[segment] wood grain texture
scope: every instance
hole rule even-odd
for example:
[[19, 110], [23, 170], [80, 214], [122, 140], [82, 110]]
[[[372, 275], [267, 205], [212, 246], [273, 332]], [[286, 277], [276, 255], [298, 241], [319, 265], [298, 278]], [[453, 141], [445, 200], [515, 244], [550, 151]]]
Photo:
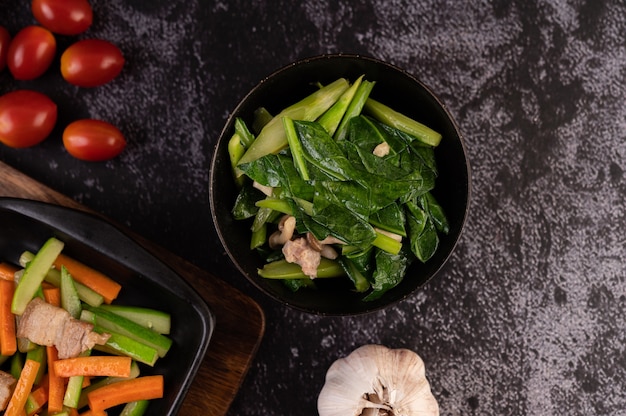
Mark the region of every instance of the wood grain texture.
[[[162, 248], [127, 230], [142, 246], [160, 258], [188, 281], [206, 301], [216, 317], [216, 326], [205, 358], [180, 410], [180, 414], [193, 416], [216, 415], [225, 415], [243, 380], [256, 353], [265, 329], [265, 316], [259, 305], [250, 298], [220, 279]], [[0, 196], [8, 196], [43, 201], [86, 211], [93, 213], [90, 209], [34, 180], [5, 164], [0, 161]]]

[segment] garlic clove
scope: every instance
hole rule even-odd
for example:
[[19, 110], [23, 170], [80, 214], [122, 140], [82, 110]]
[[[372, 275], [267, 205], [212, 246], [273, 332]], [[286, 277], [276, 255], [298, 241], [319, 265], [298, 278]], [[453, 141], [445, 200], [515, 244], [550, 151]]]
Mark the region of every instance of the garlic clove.
[[425, 367], [422, 359], [413, 351], [406, 349], [391, 349], [381, 345], [372, 345], [359, 347], [347, 356], [336, 360], [327, 371], [325, 383], [318, 397], [318, 412], [320, 416], [376, 416], [380, 415], [395, 416], [439, 416], [438, 404], [430, 389], [430, 385], [425, 376]]

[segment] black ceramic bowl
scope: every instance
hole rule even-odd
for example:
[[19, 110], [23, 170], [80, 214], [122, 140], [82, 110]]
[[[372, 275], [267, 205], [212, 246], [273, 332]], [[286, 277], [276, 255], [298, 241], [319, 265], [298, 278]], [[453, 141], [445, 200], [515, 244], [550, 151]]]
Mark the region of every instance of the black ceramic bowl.
[[[462, 136], [453, 118], [445, 106], [429, 88], [402, 69], [370, 57], [343, 55], [325, 55], [299, 61], [282, 68], [260, 81], [240, 102], [230, 115], [216, 145], [210, 172], [210, 202], [213, 221], [225, 250], [234, 264], [244, 276], [264, 293], [284, 304], [303, 311], [324, 315], [347, 315], [364, 313], [380, 309], [407, 297], [431, 279], [448, 259], [458, 240], [468, 214], [470, 187], [470, 169]], [[234, 131], [234, 119], [239, 116], [251, 126], [254, 110], [264, 105], [273, 115], [314, 91], [316, 82], [327, 84], [341, 77], [353, 81], [363, 73], [369, 81], [376, 81], [371, 97], [427, 125], [442, 134], [442, 140], [435, 152], [439, 171], [434, 194], [447, 214], [450, 224], [450, 233], [442, 237], [436, 254], [424, 264], [415, 261], [401, 283], [376, 301], [364, 302], [360, 294], [332, 286], [318, 290], [300, 290], [294, 293], [279, 281], [261, 278], [256, 271], [263, 266], [261, 258], [249, 249], [250, 223], [233, 219], [231, 212], [237, 193], [231, 174], [227, 144]]]
[[0, 260], [18, 264], [20, 255], [25, 249], [35, 253], [49, 237], [56, 237], [65, 243], [63, 252], [110, 276], [123, 285], [116, 303], [153, 308], [171, 313], [173, 345], [166, 356], [159, 359], [153, 368], [141, 365], [142, 375], [155, 374], [164, 374], [164, 398], [151, 402], [148, 413], [152, 415], [176, 415], [207, 350], [215, 323], [213, 314], [204, 301], [186, 281], [171, 269], [149, 253], [118, 228], [95, 216], [79, 211], [40, 202], [10, 198], [0, 198]]

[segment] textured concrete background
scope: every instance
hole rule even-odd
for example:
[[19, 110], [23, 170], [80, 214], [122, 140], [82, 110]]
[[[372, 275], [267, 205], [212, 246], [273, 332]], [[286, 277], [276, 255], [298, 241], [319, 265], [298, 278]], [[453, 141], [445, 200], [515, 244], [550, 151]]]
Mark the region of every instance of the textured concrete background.
[[[316, 399], [329, 364], [365, 343], [411, 348], [425, 359], [427, 374], [444, 415], [626, 415], [626, 220], [625, 213], [626, 177], [626, 5], [622, 0], [406, 1], [399, 0], [331, 1], [109, 1], [93, 1], [96, 20], [88, 35], [117, 42], [128, 60], [120, 79], [104, 87], [85, 91], [66, 86], [54, 69], [35, 82], [15, 83], [6, 71], [0, 74], [0, 92], [30, 85], [50, 93], [60, 105], [60, 125], [79, 116], [102, 117], [122, 126], [130, 142], [122, 157], [100, 165], [74, 161], [62, 148], [59, 128], [51, 139], [34, 149], [16, 151], [0, 147], [0, 159], [56, 189], [105, 214], [232, 283], [259, 301], [267, 315], [267, 332], [230, 415], [316, 415]], [[227, 116], [245, 92], [272, 71], [296, 59], [326, 52], [364, 53], [405, 68], [435, 90], [455, 115], [465, 137], [473, 172], [472, 208], [466, 231], [449, 263], [424, 290], [390, 310], [354, 318], [320, 318], [285, 309], [264, 297], [237, 275], [226, 259], [213, 232], [207, 199], [208, 168], [214, 142]], [[0, 0], [0, 22], [12, 32], [33, 21], [25, 1]]]

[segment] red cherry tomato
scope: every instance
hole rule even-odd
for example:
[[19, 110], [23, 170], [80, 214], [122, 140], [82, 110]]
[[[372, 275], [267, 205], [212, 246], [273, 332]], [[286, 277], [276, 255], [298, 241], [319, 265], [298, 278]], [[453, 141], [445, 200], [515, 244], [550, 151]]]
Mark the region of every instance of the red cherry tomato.
[[122, 69], [125, 61], [123, 56], [119, 48], [108, 41], [97, 39], [80, 40], [73, 44], [65, 50], [61, 57], [61, 72], [64, 79], [70, 83], [82, 87], [93, 87], [105, 84], [118, 76]]
[[7, 63], [10, 71], [17, 80], [32, 80], [42, 75], [49, 67], [54, 57], [56, 50], [56, 41], [52, 33], [48, 30], [39, 26], [27, 26], [18, 32], [10, 43], [7, 58]]
[[0, 25], [0, 72], [6, 67], [8, 50], [9, 45], [11, 41], [11, 37], [7, 29]]
[[9, 147], [21, 148], [34, 146], [44, 140], [51, 132], [57, 120], [57, 106], [50, 98], [39, 92], [28, 90], [17, 90], [0, 96], [0, 141]]
[[66, 149], [71, 155], [79, 159], [87, 161], [103, 161], [111, 159], [120, 154], [126, 145], [126, 141], [123, 135], [119, 129], [111, 124], [104, 121], [92, 119], [82, 119], [70, 123], [65, 129], [63, 133], [63, 142]]
[[55, 33], [63, 35], [77, 35], [87, 30], [92, 23], [93, 17], [93, 13], [92, 8], [87, 0], [33, 0], [31, 4], [31, 10], [36, 20], [43, 26]]

